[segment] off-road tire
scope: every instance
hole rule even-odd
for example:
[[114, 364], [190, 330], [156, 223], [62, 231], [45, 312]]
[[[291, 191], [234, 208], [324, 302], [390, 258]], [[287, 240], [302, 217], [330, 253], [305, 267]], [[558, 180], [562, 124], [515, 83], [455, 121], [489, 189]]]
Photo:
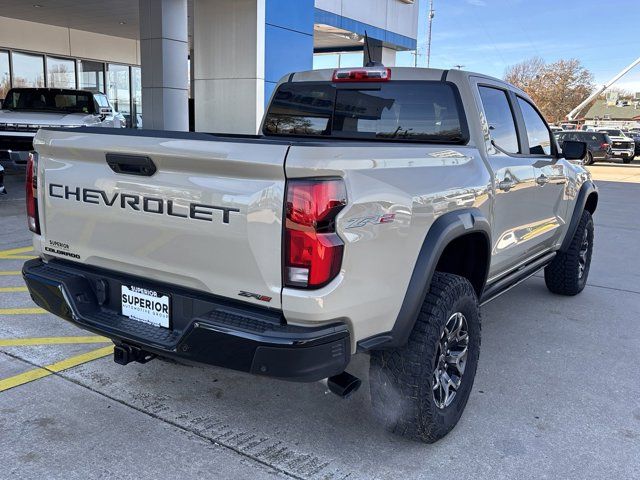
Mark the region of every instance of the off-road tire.
[[591, 152], [588, 151], [585, 158], [584, 164], [587, 165], [592, 165], [595, 163], [594, 158]]
[[622, 160], [624, 164], [629, 164], [633, 161], [634, 157], [624, 157]]
[[[479, 356], [481, 322], [478, 300], [474, 289], [468, 280], [457, 275], [436, 272], [406, 346], [395, 349], [372, 351], [370, 363], [370, 392], [374, 413], [388, 430], [409, 439], [430, 443], [439, 440], [455, 427], [465, 407], [472, 388]], [[434, 384], [434, 370], [436, 366], [438, 347], [447, 321], [458, 311], [466, 317], [469, 337], [467, 359], [460, 385], [450, 404], [442, 408], [437, 407], [432, 388]]]
[[[586, 284], [589, 272], [593, 248], [594, 228], [592, 217], [589, 211], [584, 210], [568, 249], [564, 252], [558, 252], [552, 262], [545, 268], [544, 273], [545, 282], [548, 289], [553, 293], [570, 296], [576, 295], [582, 291]], [[582, 276], [580, 276], [580, 254], [586, 230], [588, 245], [586, 252], [586, 264], [584, 268]]]

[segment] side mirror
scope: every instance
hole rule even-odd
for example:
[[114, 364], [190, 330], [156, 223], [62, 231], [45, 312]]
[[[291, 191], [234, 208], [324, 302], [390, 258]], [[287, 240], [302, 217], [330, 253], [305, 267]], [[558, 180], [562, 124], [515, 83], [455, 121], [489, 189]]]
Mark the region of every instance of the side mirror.
[[113, 109], [110, 107], [100, 107], [98, 113], [99, 115], [104, 116], [110, 115], [113, 113]]
[[584, 142], [566, 140], [562, 142], [562, 155], [565, 159], [570, 160], [582, 160], [586, 156], [587, 150], [587, 144]]

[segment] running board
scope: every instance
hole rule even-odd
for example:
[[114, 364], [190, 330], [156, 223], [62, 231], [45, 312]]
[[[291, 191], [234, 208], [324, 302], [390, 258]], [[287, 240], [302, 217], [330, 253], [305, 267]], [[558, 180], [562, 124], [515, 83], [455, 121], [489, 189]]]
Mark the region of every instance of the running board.
[[539, 271], [552, 261], [557, 252], [551, 252], [531, 262], [520, 267], [520, 268], [492, 284], [486, 287], [481, 298], [480, 306], [484, 305], [521, 283]]

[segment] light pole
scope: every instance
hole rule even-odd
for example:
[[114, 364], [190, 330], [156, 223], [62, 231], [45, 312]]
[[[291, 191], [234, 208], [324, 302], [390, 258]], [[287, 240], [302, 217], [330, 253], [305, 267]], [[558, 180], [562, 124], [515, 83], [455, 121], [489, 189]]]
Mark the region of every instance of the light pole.
[[430, 66], [431, 43], [432, 35], [432, 24], [435, 13], [433, 6], [433, 0], [430, 0], [429, 10], [428, 17], [428, 31], [427, 54], [427, 68], [431, 67]]

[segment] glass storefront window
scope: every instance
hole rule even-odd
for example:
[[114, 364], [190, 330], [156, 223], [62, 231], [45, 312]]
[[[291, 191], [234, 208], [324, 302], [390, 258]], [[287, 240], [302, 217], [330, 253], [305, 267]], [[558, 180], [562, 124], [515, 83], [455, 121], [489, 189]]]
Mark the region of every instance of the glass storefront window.
[[45, 87], [44, 76], [44, 57], [40, 55], [12, 52], [13, 74], [13, 87]]
[[81, 90], [83, 89], [105, 93], [104, 72], [104, 64], [100, 62], [80, 60], [78, 62], [78, 76]]
[[61, 88], [74, 89], [76, 88], [75, 67], [75, 61], [71, 59], [66, 59], [51, 57], [47, 57], [47, 86], [51, 88]]
[[314, 54], [313, 59], [313, 69], [336, 68], [342, 68], [359, 67], [363, 66], [364, 58], [364, 52], [344, 52], [342, 53], [330, 53]]
[[10, 89], [10, 81], [9, 58], [9, 53], [6, 51], [0, 51], [0, 99], [4, 99], [8, 90]]
[[131, 67], [133, 96], [132, 101], [133, 110], [132, 111], [132, 115], [133, 127], [138, 128], [142, 128], [142, 98], [141, 75], [141, 67]]
[[313, 59], [313, 70], [328, 68], [338, 68], [340, 63], [339, 60], [339, 54], [314, 54]]
[[123, 115], [129, 128], [132, 126], [131, 111], [131, 95], [130, 84], [129, 67], [125, 65], [109, 64], [107, 77], [108, 89], [107, 95], [115, 110]]

